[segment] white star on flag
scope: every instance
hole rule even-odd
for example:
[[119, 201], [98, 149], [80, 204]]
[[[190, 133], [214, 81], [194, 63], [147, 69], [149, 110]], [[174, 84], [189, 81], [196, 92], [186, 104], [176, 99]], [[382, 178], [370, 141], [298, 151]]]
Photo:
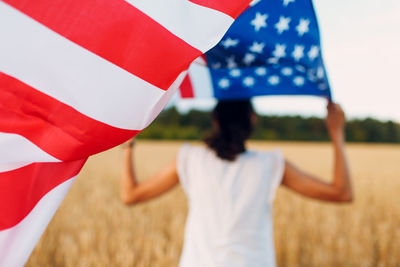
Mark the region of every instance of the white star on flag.
[[293, 69], [288, 67], [286, 67], [282, 69], [281, 72], [284, 76], [289, 76], [293, 74]]
[[289, 5], [290, 3], [294, 3], [296, 1], [294, 0], [283, 0], [283, 4], [285, 7]]
[[317, 46], [312, 46], [309, 51], [308, 54], [309, 59], [313, 61], [317, 56], [318, 58], [319, 52], [319, 47]]
[[255, 31], [259, 31], [262, 27], [267, 27], [267, 25], [266, 21], [268, 17], [268, 14], [262, 14], [258, 12], [257, 11], [256, 16], [251, 22], [251, 25], [253, 25], [255, 29]]
[[267, 61], [268, 64], [273, 64], [274, 65], [278, 64], [279, 60], [279, 58], [271, 57], [272, 58], [268, 58]]
[[295, 61], [299, 61], [302, 57], [303, 59], [304, 53], [304, 46], [300, 45], [295, 45], [295, 47], [293, 51], [292, 56], [295, 60]]
[[219, 62], [215, 62], [217, 63], [213, 63], [211, 67], [214, 69], [222, 68], [221, 67], [221, 63]]
[[320, 79], [324, 78], [324, 69], [322, 67], [318, 67], [317, 72], [317, 77]]
[[254, 85], [255, 81], [253, 77], [247, 76], [247, 77], [243, 79], [243, 84], [248, 87], [252, 87]]
[[250, 53], [246, 53], [243, 59], [243, 63], [247, 65], [251, 65], [254, 61], [256, 58], [256, 56], [255, 55]]
[[252, 46], [248, 49], [252, 52], [256, 53], [260, 53], [260, 54], [262, 53], [265, 46], [265, 43], [263, 43], [253, 42]]
[[255, 71], [255, 73], [259, 76], [265, 76], [267, 73], [267, 69], [264, 67], [258, 67]]
[[229, 87], [230, 85], [230, 80], [226, 78], [223, 78], [219, 80], [218, 84], [220, 88], [225, 89]]
[[279, 84], [280, 80], [279, 76], [275, 75], [271, 76], [270, 76], [268, 80], [268, 81], [271, 85], [275, 85]]
[[289, 30], [289, 24], [291, 20], [291, 18], [282, 16], [280, 16], [279, 22], [275, 24], [275, 28], [276, 28], [279, 34], [282, 34], [284, 31]]
[[221, 44], [225, 47], [223, 48], [228, 49], [230, 47], [234, 47], [238, 45], [239, 41], [239, 39], [232, 39], [228, 37], [227, 39], [221, 42]]
[[304, 66], [300, 65], [296, 65], [295, 68], [300, 72], [304, 72], [302, 73], [306, 72], [306, 68]]
[[286, 51], [285, 53], [286, 47], [286, 45], [282, 44], [276, 44], [275, 46], [275, 50], [271, 53], [275, 56], [274, 57], [279, 59], [279, 58], [287, 56], [286, 55]]
[[327, 89], [327, 85], [324, 83], [320, 83], [318, 86], [319, 89], [322, 90], [326, 90]]
[[296, 76], [293, 80], [293, 82], [296, 86], [300, 86], [299, 87], [304, 85], [305, 81], [304, 77], [300, 76]]
[[232, 56], [226, 58], [227, 66], [227, 68], [232, 69], [237, 67], [237, 63], [235, 62], [235, 58], [232, 54]]
[[241, 70], [239, 69], [233, 69], [230, 71], [230, 75], [233, 77], [239, 77], [241, 74]]
[[308, 80], [312, 81], [310, 82], [315, 82], [317, 79], [313, 70], [308, 70], [307, 72], [307, 76]]
[[298, 33], [298, 35], [301, 37], [302, 36], [309, 31], [309, 27], [310, 21], [307, 19], [300, 19], [300, 21], [298, 25], [297, 24], [296, 29]]

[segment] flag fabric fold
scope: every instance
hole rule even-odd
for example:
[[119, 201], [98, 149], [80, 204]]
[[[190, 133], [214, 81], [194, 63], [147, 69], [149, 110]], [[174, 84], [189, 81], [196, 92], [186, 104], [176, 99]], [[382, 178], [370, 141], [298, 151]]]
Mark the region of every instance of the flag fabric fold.
[[205, 0], [158, 0], [150, 1], [128, 0], [89, 0], [85, 1], [71, 0], [2, 0], [0, 4], [0, 258], [0, 266], [23, 266], [42, 233], [88, 157], [124, 142], [146, 128], [163, 108], [182, 82], [192, 61], [218, 43], [235, 18], [248, 6], [249, 1]]

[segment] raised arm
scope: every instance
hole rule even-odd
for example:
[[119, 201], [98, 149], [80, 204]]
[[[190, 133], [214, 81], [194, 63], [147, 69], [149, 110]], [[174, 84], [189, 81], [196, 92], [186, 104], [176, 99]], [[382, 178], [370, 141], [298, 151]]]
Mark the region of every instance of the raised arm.
[[122, 201], [128, 205], [137, 203], [154, 198], [172, 189], [179, 181], [176, 166], [176, 161], [171, 162], [168, 166], [157, 173], [142, 183], [137, 182], [134, 169], [133, 156], [133, 147], [134, 143], [131, 139], [124, 148], [124, 154], [120, 187], [120, 196]]
[[338, 104], [329, 103], [327, 108], [328, 112], [326, 120], [327, 128], [332, 141], [334, 156], [334, 162], [333, 181], [329, 183], [324, 182], [312, 175], [306, 173], [287, 161], [286, 160], [285, 170], [282, 183], [290, 189], [300, 194], [308, 197], [326, 201], [339, 202], [350, 202], [353, 198], [349, 170], [344, 148], [345, 140], [344, 128], [345, 120], [344, 112]]

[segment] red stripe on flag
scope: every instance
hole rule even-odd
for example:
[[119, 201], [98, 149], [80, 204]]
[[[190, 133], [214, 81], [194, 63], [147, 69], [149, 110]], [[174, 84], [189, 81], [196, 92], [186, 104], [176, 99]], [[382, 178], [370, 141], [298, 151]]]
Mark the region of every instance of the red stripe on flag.
[[15, 133], [23, 136], [45, 151], [49, 154], [63, 161], [81, 159], [113, 147], [125, 141], [141, 131], [128, 130], [116, 128], [88, 117], [82, 114], [71, 107], [31, 87], [12, 77], [0, 72], [0, 132]]
[[86, 160], [76, 160], [78, 161], [55, 163], [36, 163], [8, 172], [0, 173], [0, 231], [14, 226], [26, 217], [44, 195], [63, 182], [77, 175], [84, 164]]
[[194, 93], [193, 88], [189, 74], [187, 74], [182, 83], [180, 87], [180, 93], [182, 98], [194, 98]]
[[60, 0], [3, 0], [7, 3], [68, 39], [148, 82], [166, 91], [183, 69], [187, 69], [190, 63], [197, 57], [202, 54], [200, 51], [174, 35], [158, 23], [124, 0], [84, 0], [72, 0], [68, 1]]
[[245, 2], [249, 3], [252, 1], [250, 0], [245, 1], [229, 0], [188, 0], [194, 3], [199, 5], [217, 10], [230, 16], [235, 19], [248, 7], [244, 5]]
[[202, 57], [201, 58], [205, 61], [205, 65], [209, 64], [208, 63], [208, 62], [207, 58], [205, 54], [204, 54], [200, 56]]

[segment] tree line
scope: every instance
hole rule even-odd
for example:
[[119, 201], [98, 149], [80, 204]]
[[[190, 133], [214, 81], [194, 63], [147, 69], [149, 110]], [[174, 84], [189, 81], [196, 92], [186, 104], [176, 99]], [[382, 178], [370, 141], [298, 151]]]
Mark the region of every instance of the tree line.
[[[329, 140], [325, 125], [324, 119], [313, 117], [289, 116], [258, 116], [255, 129], [251, 139], [260, 140], [308, 141], [325, 141]], [[179, 113], [174, 106], [163, 111], [151, 125], [138, 136], [138, 138], [145, 139], [193, 140], [201, 140], [211, 130], [211, 113], [206, 111], [192, 110], [185, 114]], [[346, 125], [346, 133], [347, 141], [354, 142], [400, 143], [400, 124], [390, 121], [381, 121], [371, 118], [349, 120]]]

